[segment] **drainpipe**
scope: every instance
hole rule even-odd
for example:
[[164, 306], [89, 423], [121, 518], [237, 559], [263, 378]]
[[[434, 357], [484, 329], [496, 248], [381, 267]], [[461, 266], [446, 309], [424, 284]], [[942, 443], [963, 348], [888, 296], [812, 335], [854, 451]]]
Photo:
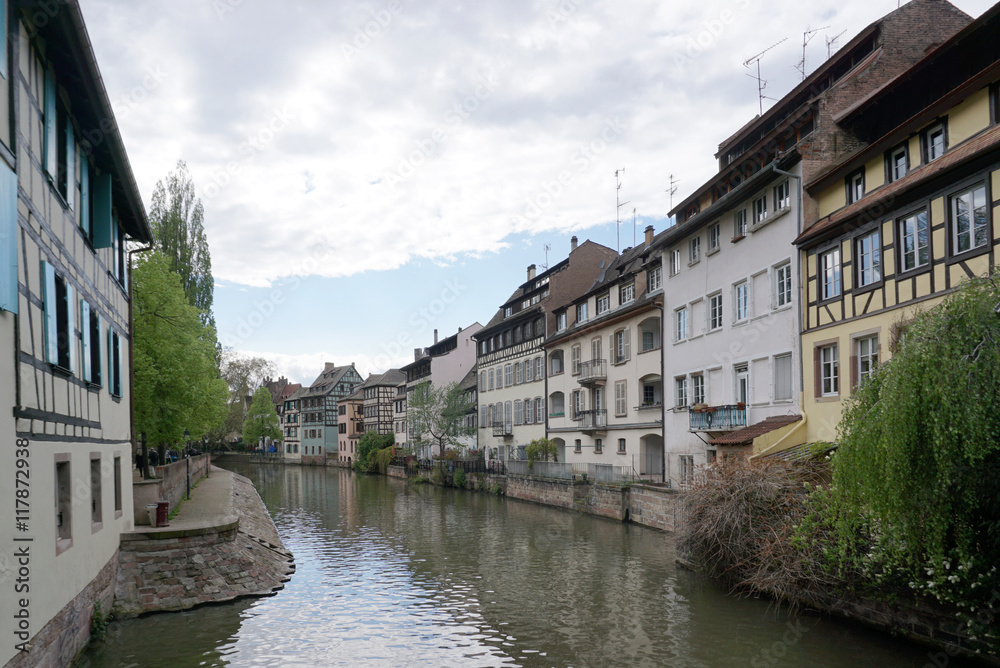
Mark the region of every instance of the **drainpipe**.
[[[803, 291], [801, 252], [796, 246], [795, 255], [798, 281], [797, 286], [799, 296], [797, 310], [797, 322], [799, 341], [799, 364], [800, 386], [800, 411], [805, 415], [803, 408], [804, 384], [804, 364], [802, 346], [802, 314], [803, 306], [802, 301]], [[776, 164], [772, 161], [771, 165], [773, 172], [795, 179], [799, 182], [796, 191], [796, 214], [797, 226], [796, 237], [803, 232], [803, 213], [802, 209], [803, 199], [803, 188], [802, 177], [793, 173], [777, 168]]]
[[[128, 251], [128, 289], [129, 305], [128, 310], [129, 332], [129, 353], [128, 357], [129, 365], [129, 384], [130, 432], [131, 454], [134, 459], [136, 446], [135, 435], [135, 411], [134, 388], [134, 329], [133, 306], [134, 302], [133, 294], [132, 255], [152, 250], [155, 246], [151, 243], [144, 247]], [[145, 439], [143, 439], [143, 466], [142, 475], [143, 479], [150, 479], [148, 456], [145, 447]]]

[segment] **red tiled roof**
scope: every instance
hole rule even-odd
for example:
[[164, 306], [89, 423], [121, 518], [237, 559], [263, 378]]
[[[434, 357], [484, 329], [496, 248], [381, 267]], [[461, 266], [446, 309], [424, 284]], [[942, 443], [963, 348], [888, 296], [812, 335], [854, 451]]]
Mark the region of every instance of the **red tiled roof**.
[[959, 165], [985, 151], [1000, 145], [1000, 125], [996, 125], [933, 161], [919, 166], [902, 178], [873, 191], [872, 196], [866, 197], [831, 214], [806, 230], [793, 242], [799, 244], [819, 236], [824, 232], [855, 215], [874, 208], [878, 203], [898, 195], [929, 180], [944, 170]]
[[712, 439], [708, 442], [713, 445], [751, 445], [754, 439], [767, 433], [795, 423], [803, 418], [799, 415], [783, 415], [769, 417], [762, 421]]

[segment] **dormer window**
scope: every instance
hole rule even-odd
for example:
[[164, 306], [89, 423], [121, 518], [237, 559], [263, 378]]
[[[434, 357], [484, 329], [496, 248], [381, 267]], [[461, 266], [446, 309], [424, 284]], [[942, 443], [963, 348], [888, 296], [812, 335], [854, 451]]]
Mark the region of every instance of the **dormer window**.
[[925, 137], [925, 151], [928, 163], [942, 156], [945, 151], [946, 145], [946, 135], [944, 123], [940, 123], [926, 130]]
[[864, 176], [864, 170], [859, 170], [849, 175], [846, 179], [847, 203], [851, 204], [858, 201], [864, 196], [865, 189]]
[[905, 176], [908, 170], [908, 157], [905, 143], [889, 152], [888, 159], [888, 174], [890, 182], [895, 181]]

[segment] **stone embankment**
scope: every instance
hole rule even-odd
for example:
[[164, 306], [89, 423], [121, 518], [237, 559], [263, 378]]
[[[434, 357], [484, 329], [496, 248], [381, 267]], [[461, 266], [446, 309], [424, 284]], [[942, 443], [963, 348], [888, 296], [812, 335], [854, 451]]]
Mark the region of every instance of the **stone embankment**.
[[210, 477], [203, 479], [192, 495], [192, 500], [184, 502], [169, 527], [144, 529], [122, 536], [115, 590], [114, 613], [121, 618], [154, 612], [185, 610], [202, 604], [222, 602], [244, 597], [269, 595], [281, 589], [294, 570], [293, 556], [282, 544], [272, 520], [250, 480], [223, 469], [213, 468]]

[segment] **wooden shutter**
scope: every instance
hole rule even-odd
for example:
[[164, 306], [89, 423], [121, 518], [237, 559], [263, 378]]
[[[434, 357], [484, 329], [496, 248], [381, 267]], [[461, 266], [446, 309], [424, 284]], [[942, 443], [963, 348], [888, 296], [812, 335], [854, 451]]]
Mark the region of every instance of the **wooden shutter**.
[[68, 340], [68, 369], [71, 374], [75, 374], [77, 370], [77, 341], [75, 333], [75, 300], [73, 287], [67, 282], [65, 284], [65, 306], [67, 311], [66, 316], [67, 330], [65, 334]]
[[80, 300], [80, 321], [81, 339], [82, 343], [81, 348], [82, 355], [81, 364], [81, 376], [84, 381], [91, 382], [92, 378], [91, 357], [91, 347], [90, 308], [89, 303], [84, 300]]
[[72, 125], [67, 117], [65, 132], [66, 146], [66, 201], [70, 210], [75, 210], [76, 178], [75, 168], [76, 164], [75, 137]]
[[630, 360], [630, 328], [625, 328], [623, 335], [624, 343], [624, 361]]
[[103, 317], [98, 314], [98, 331], [97, 341], [91, 341], [91, 345], [96, 345], [99, 349], [97, 368], [93, 370], [97, 382], [100, 386], [104, 387], [104, 375], [103, 371], [104, 365], [104, 361], [107, 357], [107, 351], [104, 339], [100, 334], [104, 329], [104, 324]]
[[814, 347], [814, 365], [814, 395], [817, 399], [822, 396], [822, 375], [821, 352], [821, 348], [817, 346], [818, 347]]
[[90, 176], [89, 161], [86, 155], [81, 155], [80, 172], [81, 195], [80, 198], [80, 227], [84, 231], [85, 237], [89, 240], [91, 236], [90, 232], [91, 228], [90, 211]]
[[51, 364], [58, 364], [59, 359], [58, 338], [58, 322], [56, 298], [56, 280], [54, 268], [47, 261], [41, 261], [41, 275], [43, 287], [44, 342], [45, 354], [45, 361]]
[[52, 179], [56, 177], [58, 160], [57, 151], [57, 115], [56, 110], [57, 102], [55, 81], [51, 70], [45, 71], [44, 88], [44, 169]]
[[17, 177], [14, 171], [3, 165], [0, 168], [0, 309], [17, 314], [19, 301], [18, 289], [17, 238], [18, 234]]

